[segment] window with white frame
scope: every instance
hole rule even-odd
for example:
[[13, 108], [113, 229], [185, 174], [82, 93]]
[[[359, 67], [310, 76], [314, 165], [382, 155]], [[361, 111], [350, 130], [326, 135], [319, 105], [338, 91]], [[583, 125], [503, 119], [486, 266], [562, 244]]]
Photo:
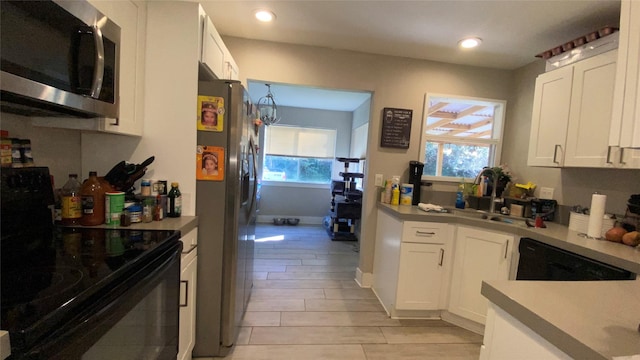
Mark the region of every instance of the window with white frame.
[[273, 125], [265, 128], [265, 144], [262, 180], [271, 181], [327, 184], [331, 182], [332, 176], [332, 168], [335, 156], [336, 138], [337, 133], [335, 129], [324, 129], [279, 125]]
[[457, 181], [461, 178], [472, 179], [486, 166], [499, 166], [506, 101], [498, 100], [434, 94], [426, 94], [425, 103], [425, 111], [421, 144], [421, 161], [425, 162], [423, 177], [434, 180]]

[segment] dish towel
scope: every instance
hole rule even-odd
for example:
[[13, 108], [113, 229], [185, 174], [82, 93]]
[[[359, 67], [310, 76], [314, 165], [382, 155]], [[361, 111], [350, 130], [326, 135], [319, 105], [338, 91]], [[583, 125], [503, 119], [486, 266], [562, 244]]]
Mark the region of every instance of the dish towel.
[[432, 212], [430, 211], [437, 212], [441, 212], [443, 211], [443, 207], [438, 205], [436, 205], [429, 203], [427, 204], [423, 203], [419, 203], [418, 206], [421, 210], [428, 212]]

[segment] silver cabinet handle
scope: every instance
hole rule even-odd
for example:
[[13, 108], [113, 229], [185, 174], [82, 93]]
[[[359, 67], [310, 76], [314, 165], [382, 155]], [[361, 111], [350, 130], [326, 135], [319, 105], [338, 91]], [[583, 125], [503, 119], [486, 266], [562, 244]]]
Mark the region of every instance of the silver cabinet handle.
[[624, 154], [625, 148], [620, 148], [620, 158], [619, 160], [620, 164], [624, 165], [627, 163], [624, 160]]
[[557, 160], [557, 156], [558, 148], [562, 145], [556, 144], [554, 148], [553, 164], [554, 163], [560, 163]]
[[437, 233], [433, 232], [417, 231], [416, 230], [416, 235], [429, 236], [433, 236]]
[[612, 163], [610, 159], [611, 155], [612, 146], [608, 146], [607, 153], [606, 162], [607, 164], [611, 164]]
[[184, 302], [183, 304], [182, 302], [182, 298], [179, 305], [181, 306], [179, 307], [187, 307], [188, 305], [188, 292], [189, 282], [184, 280], [181, 280], [181, 289], [183, 283], [185, 286], [185, 290], [184, 295], [185, 293]]
[[439, 264], [437, 265], [441, 266], [443, 265], [444, 251], [445, 250], [441, 248], [440, 251], [440, 257]]
[[505, 250], [504, 259], [507, 259], [508, 252], [509, 246], [509, 240], [507, 240]]

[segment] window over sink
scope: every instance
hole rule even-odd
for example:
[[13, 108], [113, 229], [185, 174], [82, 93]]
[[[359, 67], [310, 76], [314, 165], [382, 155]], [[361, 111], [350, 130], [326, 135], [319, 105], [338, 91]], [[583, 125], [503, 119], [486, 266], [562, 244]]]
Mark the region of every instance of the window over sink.
[[494, 167], [500, 163], [500, 157], [506, 101], [502, 100], [489, 99], [426, 93], [425, 98], [425, 112], [421, 142], [420, 161], [424, 162], [423, 178], [431, 180], [458, 181], [462, 178], [473, 179], [485, 166]]

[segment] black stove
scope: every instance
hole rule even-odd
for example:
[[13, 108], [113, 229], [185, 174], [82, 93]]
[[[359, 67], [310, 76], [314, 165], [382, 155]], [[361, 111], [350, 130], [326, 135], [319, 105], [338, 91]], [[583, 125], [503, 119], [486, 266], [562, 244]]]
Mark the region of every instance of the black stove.
[[1, 284], [1, 322], [0, 329], [9, 331], [13, 353], [21, 353], [69, 322], [80, 312], [116, 288], [120, 282], [154, 262], [154, 254], [164, 253], [179, 240], [179, 231], [144, 231], [129, 229], [82, 228], [57, 227], [52, 224], [50, 207], [53, 203], [51, 184], [47, 168], [2, 169], [2, 201]]

